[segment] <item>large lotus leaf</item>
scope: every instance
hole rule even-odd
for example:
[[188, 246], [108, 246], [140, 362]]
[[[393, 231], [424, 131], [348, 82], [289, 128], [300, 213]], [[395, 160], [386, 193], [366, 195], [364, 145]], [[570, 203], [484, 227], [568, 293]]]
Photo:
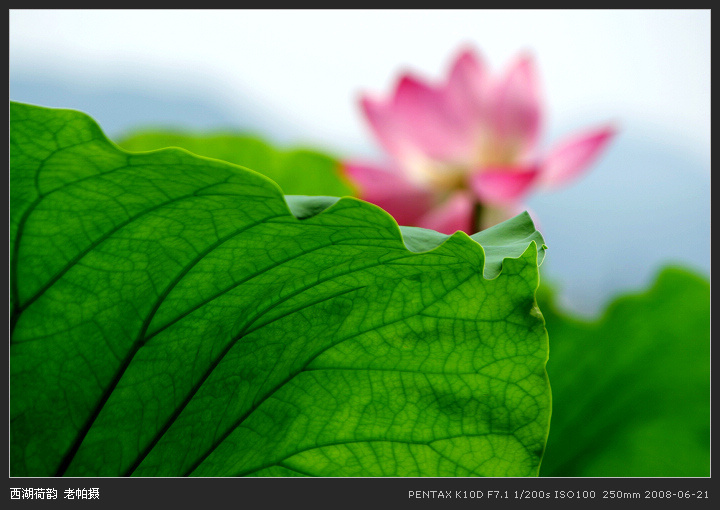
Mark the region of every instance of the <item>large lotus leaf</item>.
[[285, 150], [276, 149], [256, 136], [239, 133], [211, 133], [197, 134], [161, 131], [141, 131], [128, 135], [117, 141], [121, 147], [130, 151], [147, 151], [170, 147], [177, 147], [185, 149], [195, 154], [233, 163], [252, 169], [274, 180], [282, 189], [285, 194], [298, 195], [323, 195], [338, 196], [353, 195], [353, 188], [340, 171], [340, 164], [335, 158], [311, 149], [297, 148]]
[[544, 292], [538, 297], [550, 337], [551, 353], [547, 368], [552, 382], [553, 410], [551, 430], [541, 472], [542, 476], [646, 477], [710, 476], [710, 288], [707, 280], [680, 268], [667, 268], [662, 271], [653, 287], [642, 294], [623, 296], [612, 303], [602, 317], [594, 321], [574, 319], [558, 309], [552, 301], [552, 293]]
[[11, 475], [274, 476], [413, 476], [536, 475], [546, 441], [551, 399], [546, 372], [547, 334], [535, 300], [543, 242], [526, 213], [472, 238], [460, 232], [452, 236], [411, 228], [401, 230], [387, 212], [355, 198], [284, 197], [275, 183], [255, 172], [176, 149], [134, 154], [110, 144], [92, 120], [78, 112], [11, 104]]

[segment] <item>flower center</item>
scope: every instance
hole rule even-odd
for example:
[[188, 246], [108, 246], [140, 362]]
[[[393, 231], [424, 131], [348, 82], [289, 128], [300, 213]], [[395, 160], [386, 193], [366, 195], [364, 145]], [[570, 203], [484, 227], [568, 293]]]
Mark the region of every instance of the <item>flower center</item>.
[[497, 135], [490, 130], [485, 130], [479, 138], [474, 161], [476, 161], [476, 168], [491, 167], [497, 168], [510, 167], [517, 164], [520, 156], [520, 139], [514, 138], [501, 140]]
[[434, 160], [423, 157], [417, 157], [406, 163], [405, 167], [406, 173], [409, 179], [416, 184], [422, 187], [431, 189], [438, 192], [449, 192], [467, 188], [467, 178], [473, 168], [469, 166]]
[[468, 154], [463, 160], [455, 161], [433, 159], [419, 152], [409, 151], [403, 156], [403, 168], [410, 181], [421, 187], [446, 195], [454, 191], [468, 189], [468, 179], [469, 175], [489, 169], [511, 171], [519, 162], [520, 146], [519, 139], [502, 140], [489, 130], [485, 130], [479, 138], [473, 154]]

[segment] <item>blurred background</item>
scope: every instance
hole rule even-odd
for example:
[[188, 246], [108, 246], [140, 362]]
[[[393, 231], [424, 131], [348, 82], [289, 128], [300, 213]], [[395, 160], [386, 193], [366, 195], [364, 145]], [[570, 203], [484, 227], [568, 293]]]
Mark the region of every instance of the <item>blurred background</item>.
[[473, 45], [497, 74], [523, 50], [535, 56], [546, 107], [542, 148], [575, 130], [614, 121], [620, 131], [607, 150], [581, 179], [557, 192], [532, 195], [528, 203], [538, 218], [549, 249], [543, 270], [544, 278], [560, 290], [560, 304], [579, 316], [595, 316], [615, 294], [646, 288], [664, 264], [678, 264], [709, 277], [710, 268], [710, 10], [555, 11], [499, 10], [402, 11], [126, 10], [10, 10], [10, 100], [75, 109], [91, 114], [112, 140], [139, 128], [168, 128], [195, 132], [233, 129], [258, 134], [275, 145], [312, 147], [339, 157], [384, 158], [362, 117], [357, 103], [360, 92], [390, 93], [400, 72], [410, 71], [429, 80], [441, 80], [460, 46]]

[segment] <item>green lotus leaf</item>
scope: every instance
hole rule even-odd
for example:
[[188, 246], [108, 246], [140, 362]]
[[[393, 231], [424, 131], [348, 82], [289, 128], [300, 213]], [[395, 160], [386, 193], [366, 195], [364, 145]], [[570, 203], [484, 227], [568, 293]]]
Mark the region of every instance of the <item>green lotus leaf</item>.
[[94, 122], [82, 113], [11, 103], [11, 394], [10, 463], [12, 476], [537, 476], [549, 428], [550, 394], [546, 371], [547, 334], [534, 298], [545, 244], [526, 213], [473, 238], [461, 232], [448, 236], [420, 229], [402, 229], [380, 208], [354, 198], [284, 197], [276, 184], [257, 172], [176, 149], [131, 154], [108, 141]]
[[339, 196], [354, 195], [353, 187], [340, 172], [340, 164], [334, 157], [311, 149], [299, 148], [280, 150], [270, 145], [259, 137], [248, 134], [227, 132], [223, 133], [204, 133], [196, 134], [188, 133], [146, 130], [131, 133], [118, 140], [119, 146], [130, 151], [148, 151], [171, 147], [183, 148], [195, 154], [229, 162], [252, 169], [274, 180], [282, 189], [285, 194], [294, 195], [320, 195]]
[[646, 292], [616, 298], [598, 320], [590, 321], [574, 318], [559, 310], [547, 288], [538, 296], [550, 337], [551, 353], [547, 368], [552, 382], [553, 402], [552, 424], [540, 475], [566, 477], [583, 476], [606, 477], [677, 477], [710, 475], [710, 286], [707, 280], [682, 268], [667, 267], [659, 275], [654, 285]]

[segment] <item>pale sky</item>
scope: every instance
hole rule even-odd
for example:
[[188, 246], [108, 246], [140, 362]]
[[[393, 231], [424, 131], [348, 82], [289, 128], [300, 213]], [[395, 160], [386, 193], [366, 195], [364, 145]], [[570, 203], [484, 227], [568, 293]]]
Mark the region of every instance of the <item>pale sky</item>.
[[548, 112], [547, 125], [550, 130], [591, 116], [646, 123], [673, 142], [698, 153], [710, 151], [710, 10], [466, 10], [431, 11], [427, 10], [199, 10], [10, 10], [10, 73], [18, 76], [43, 69], [95, 83], [123, 81], [160, 90], [195, 85], [210, 87], [221, 96], [230, 111], [249, 98], [278, 112], [311, 140], [351, 147], [369, 138], [355, 102], [360, 91], [389, 92], [400, 70], [407, 69], [433, 80], [442, 78], [454, 54], [464, 44], [473, 44], [499, 73], [518, 52], [529, 51], [536, 56]]

